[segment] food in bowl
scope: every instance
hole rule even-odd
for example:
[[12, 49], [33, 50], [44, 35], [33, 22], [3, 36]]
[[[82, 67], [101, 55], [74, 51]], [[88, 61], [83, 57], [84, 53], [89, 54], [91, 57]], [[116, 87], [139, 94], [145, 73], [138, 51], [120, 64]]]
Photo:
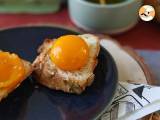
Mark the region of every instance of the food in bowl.
[[89, 34], [85, 34], [83, 35], [68, 35], [62, 36], [54, 40], [50, 40], [50, 39], [45, 40], [43, 44], [39, 47], [38, 52], [40, 54], [35, 60], [33, 63], [34, 71], [34, 75], [38, 82], [47, 87], [52, 89], [61, 90], [68, 93], [74, 93], [79, 94], [83, 92], [87, 86], [90, 86], [94, 79], [94, 74], [93, 72], [98, 62], [97, 57], [99, 53], [100, 47], [98, 38], [96, 36]]
[[100, 4], [102, 3], [105, 4], [113, 4], [123, 2], [127, 0], [86, 0], [86, 1]]
[[32, 68], [31, 63], [30, 63], [27, 61], [20, 58], [17, 54], [13, 53], [6, 52], [2, 51], [0, 51], [0, 101], [7, 96], [8, 96], [8, 94], [18, 87], [21, 83], [24, 80], [31, 74], [32, 70]]

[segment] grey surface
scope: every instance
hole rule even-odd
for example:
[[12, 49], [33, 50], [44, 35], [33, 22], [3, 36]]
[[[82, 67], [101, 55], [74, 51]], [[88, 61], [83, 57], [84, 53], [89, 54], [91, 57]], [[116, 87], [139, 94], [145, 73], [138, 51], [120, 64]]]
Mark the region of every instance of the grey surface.
[[157, 82], [157, 86], [158, 84], [160, 87], [160, 51], [146, 50], [137, 50], [137, 52], [138, 52], [140, 56], [144, 58], [145, 62], [148, 66], [150, 69], [150, 70], [154, 77]]

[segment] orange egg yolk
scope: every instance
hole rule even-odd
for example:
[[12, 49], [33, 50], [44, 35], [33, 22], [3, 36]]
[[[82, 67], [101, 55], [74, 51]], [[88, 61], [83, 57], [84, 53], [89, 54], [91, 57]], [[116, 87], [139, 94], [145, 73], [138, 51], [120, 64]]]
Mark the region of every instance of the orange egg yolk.
[[60, 68], [64, 70], [72, 71], [74, 70], [78, 70], [83, 67], [87, 63], [89, 55], [89, 48], [86, 42], [81, 38], [75, 35], [66, 35], [64, 36], [63, 36], [54, 41], [54, 42], [51, 49], [50, 54], [49, 54], [52, 61], [56, 65]]
[[23, 81], [23, 79], [25, 72], [24, 66], [20, 58], [15, 54], [11, 54], [8, 52], [0, 52], [0, 88], [10, 88], [16, 86], [22, 79]]

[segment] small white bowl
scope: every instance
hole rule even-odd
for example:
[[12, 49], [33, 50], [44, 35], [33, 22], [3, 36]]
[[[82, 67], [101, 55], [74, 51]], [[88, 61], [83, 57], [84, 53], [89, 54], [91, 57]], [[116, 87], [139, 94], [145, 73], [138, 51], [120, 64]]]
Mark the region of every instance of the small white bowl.
[[123, 2], [112, 4], [107, 4], [103, 5], [89, 2], [84, 0], [69, 0], [69, 11], [71, 20], [79, 27], [86, 30], [91, 31], [93, 31], [101, 33], [112, 33], [110, 34], [120, 33], [130, 29], [131, 28], [138, 22], [138, 11], [142, 4], [142, 0], [124, 0]]

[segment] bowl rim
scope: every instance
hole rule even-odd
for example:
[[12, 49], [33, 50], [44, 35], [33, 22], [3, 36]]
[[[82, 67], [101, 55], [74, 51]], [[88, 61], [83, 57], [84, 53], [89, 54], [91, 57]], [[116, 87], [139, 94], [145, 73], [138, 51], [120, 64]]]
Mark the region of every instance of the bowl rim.
[[[94, 3], [83, 0], [74, 0], [76, 1], [84, 5], [85, 5], [97, 8], [109, 8], [122, 7], [127, 6], [136, 2], [142, 2], [142, 0], [126, 0], [122, 2], [114, 4], [107, 4], [101, 5]], [[73, 2], [73, 0], [70, 0], [68, 1]]]

